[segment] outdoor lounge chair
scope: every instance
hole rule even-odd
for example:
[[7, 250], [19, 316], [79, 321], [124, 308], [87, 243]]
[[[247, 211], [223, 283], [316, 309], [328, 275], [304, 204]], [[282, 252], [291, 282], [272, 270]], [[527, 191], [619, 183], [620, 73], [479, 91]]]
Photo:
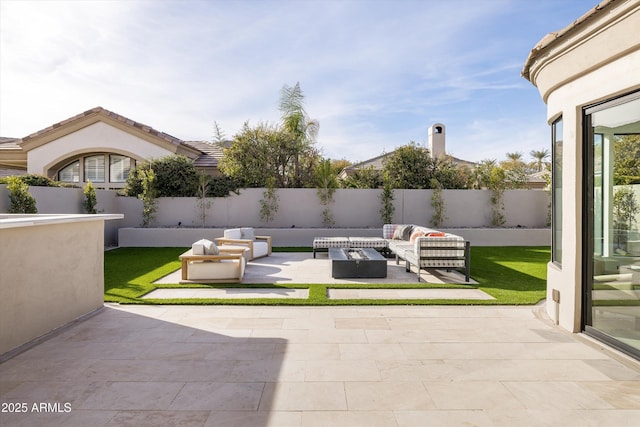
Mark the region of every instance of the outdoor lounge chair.
[[271, 236], [254, 236], [254, 228], [236, 228], [232, 229], [228, 229], [224, 231], [224, 237], [215, 239], [221, 249], [227, 247], [245, 247], [249, 249], [248, 258], [249, 261], [262, 257], [271, 255], [272, 249], [272, 240]]

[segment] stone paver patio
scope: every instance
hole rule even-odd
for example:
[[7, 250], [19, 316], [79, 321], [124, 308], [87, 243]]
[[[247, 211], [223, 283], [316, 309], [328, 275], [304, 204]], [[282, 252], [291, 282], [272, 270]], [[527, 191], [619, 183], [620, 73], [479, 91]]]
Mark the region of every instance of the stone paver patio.
[[[97, 315], [62, 330], [36, 346], [0, 365], [0, 403], [27, 403], [28, 413], [0, 413], [0, 426], [230, 426], [237, 427], [382, 426], [405, 427], [473, 425], [482, 426], [636, 426], [640, 417], [640, 363], [610, 352], [581, 336], [565, 333], [545, 319], [543, 307], [251, 307], [199, 306], [129, 306], [107, 305]], [[33, 403], [63, 409], [59, 412], [35, 412]]]

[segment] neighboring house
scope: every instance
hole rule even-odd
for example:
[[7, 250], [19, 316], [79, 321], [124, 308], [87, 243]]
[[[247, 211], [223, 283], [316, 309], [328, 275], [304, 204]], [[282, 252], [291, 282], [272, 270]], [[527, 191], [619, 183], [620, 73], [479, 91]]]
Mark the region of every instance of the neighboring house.
[[[532, 49], [521, 74], [537, 87], [543, 100], [547, 105], [547, 119], [552, 131], [552, 259], [547, 268], [547, 313], [562, 327], [572, 332], [582, 332], [640, 359], [640, 216], [640, 185], [629, 185], [621, 179], [618, 169], [627, 167], [627, 160], [636, 156], [640, 130], [640, 2], [636, 0], [605, 0], [562, 30], [547, 35]], [[628, 196], [624, 203], [619, 203], [619, 193]], [[640, 169], [633, 173], [640, 177]]]
[[[448, 157], [454, 164], [465, 166], [472, 169], [476, 167], [476, 163], [460, 159], [446, 154], [446, 129], [443, 124], [437, 123], [428, 128], [428, 146], [424, 150], [428, 150], [432, 158]], [[372, 168], [377, 171], [383, 171], [385, 159], [392, 155], [393, 151], [350, 166], [343, 169], [338, 176], [339, 179], [345, 179], [354, 174], [357, 170], [362, 169]]]
[[[453, 163], [457, 165], [466, 167], [471, 170], [475, 169], [477, 163], [465, 160], [446, 154], [446, 129], [444, 125], [440, 123], [435, 123], [428, 130], [428, 145], [424, 149], [429, 151], [432, 158], [438, 158], [445, 157]], [[382, 171], [384, 168], [384, 163], [387, 158], [393, 154], [393, 151], [347, 167], [342, 170], [337, 178], [344, 180], [351, 176], [358, 170], [372, 168], [376, 171]], [[542, 190], [546, 189], [547, 183], [543, 176], [549, 172], [544, 172], [540, 173], [535, 173], [527, 176], [527, 182], [524, 187], [528, 189], [537, 189]]]
[[19, 174], [35, 174], [44, 175], [58, 181], [81, 184], [89, 180], [98, 188], [123, 188], [128, 175], [137, 162], [174, 154], [181, 154], [193, 160], [196, 167], [210, 175], [218, 174], [217, 165], [222, 156], [222, 147], [205, 142], [183, 141], [177, 138], [102, 108], [97, 107], [20, 139], [10, 138], [0, 138], [0, 176]]

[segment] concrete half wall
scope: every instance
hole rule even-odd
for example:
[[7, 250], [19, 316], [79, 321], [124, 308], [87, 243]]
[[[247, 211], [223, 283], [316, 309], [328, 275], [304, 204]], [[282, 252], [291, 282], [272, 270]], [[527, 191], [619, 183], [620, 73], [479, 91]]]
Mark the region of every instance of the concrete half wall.
[[103, 306], [104, 282], [103, 256], [104, 252], [103, 231], [105, 219], [121, 218], [117, 215], [0, 215], [0, 308], [0, 356]]

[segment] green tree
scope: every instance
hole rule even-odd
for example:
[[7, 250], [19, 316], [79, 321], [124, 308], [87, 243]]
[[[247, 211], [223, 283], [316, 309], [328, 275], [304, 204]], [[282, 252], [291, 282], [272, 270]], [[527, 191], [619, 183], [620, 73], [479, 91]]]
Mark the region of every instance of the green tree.
[[341, 186], [344, 188], [371, 189], [380, 188], [383, 184], [382, 174], [372, 166], [361, 166], [357, 168], [341, 182]]
[[546, 164], [546, 160], [550, 157], [550, 152], [546, 149], [542, 150], [530, 150], [530, 156], [535, 159], [534, 164], [535, 168], [537, 172], [541, 172], [544, 168]]
[[315, 120], [309, 118], [304, 107], [304, 96], [298, 81], [293, 87], [284, 85], [281, 91], [280, 106], [282, 125], [283, 129], [291, 134], [293, 141], [294, 154], [293, 161], [293, 187], [304, 187], [303, 182], [300, 157], [312, 147], [315, 143], [319, 128], [319, 123]]
[[385, 159], [383, 173], [387, 175], [393, 188], [404, 189], [428, 189], [430, 180], [435, 169], [435, 162], [430, 156], [429, 151], [419, 146], [413, 141], [408, 144], [398, 148]]
[[267, 183], [270, 179], [274, 180], [273, 186], [278, 188], [295, 187], [297, 182], [307, 187], [314, 187], [314, 169], [320, 156], [313, 146], [308, 146], [302, 151], [290, 132], [283, 130], [280, 126], [262, 123], [252, 127], [246, 122], [240, 132], [234, 136], [229, 147], [224, 149], [224, 156], [219, 165], [219, 169], [231, 179], [246, 187], [267, 187]]
[[199, 176], [192, 160], [182, 155], [169, 155], [161, 158], [145, 161], [137, 165], [129, 176], [126, 183], [125, 190], [125, 194], [136, 197], [143, 193], [143, 187], [141, 177], [143, 177], [135, 171], [141, 170], [146, 172], [153, 170], [155, 178], [155, 186], [157, 197], [194, 197], [198, 195], [199, 181]]
[[629, 135], [616, 135], [614, 142], [614, 185], [640, 184], [640, 134], [631, 134]]

